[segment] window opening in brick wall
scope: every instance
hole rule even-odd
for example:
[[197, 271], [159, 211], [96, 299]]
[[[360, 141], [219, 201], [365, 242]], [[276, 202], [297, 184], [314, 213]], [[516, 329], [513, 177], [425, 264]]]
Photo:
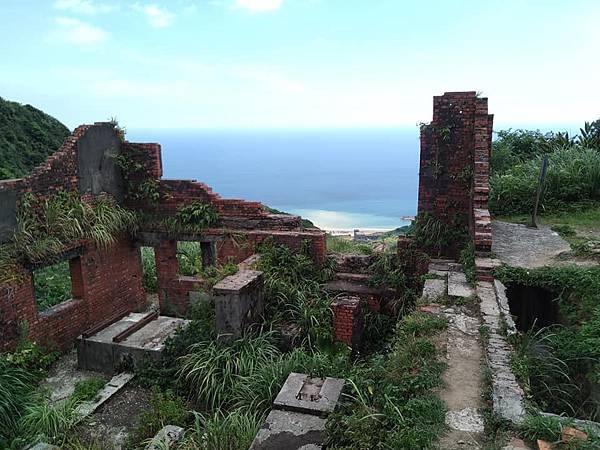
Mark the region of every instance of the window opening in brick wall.
[[[66, 260], [37, 269], [33, 270], [32, 274], [36, 304], [39, 312], [41, 312], [75, 297], [74, 292], [79, 293], [80, 289], [74, 289], [72, 275], [73, 265], [72, 260]], [[80, 264], [75, 264], [78, 268]]]
[[157, 278], [155, 254], [154, 247], [140, 246], [140, 252], [143, 287], [146, 294], [155, 294], [157, 291]]
[[186, 241], [178, 241], [177, 246], [178, 274], [182, 276], [191, 276], [198, 277], [202, 275], [202, 271], [215, 263], [215, 248], [214, 243], [210, 242]]

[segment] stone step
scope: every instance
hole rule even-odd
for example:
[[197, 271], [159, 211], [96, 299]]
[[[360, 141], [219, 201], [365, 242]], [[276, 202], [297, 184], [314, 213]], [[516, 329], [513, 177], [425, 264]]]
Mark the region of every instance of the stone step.
[[467, 281], [465, 274], [461, 271], [455, 271], [453, 270], [448, 272], [448, 295], [452, 297], [458, 297], [467, 298], [471, 297], [474, 293], [474, 291]]
[[365, 283], [365, 284], [369, 282], [371, 276], [367, 274], [353, 273], [341, 272], [339, 272], [335, 274], [334, 279], [340, 280], [353, 281]]

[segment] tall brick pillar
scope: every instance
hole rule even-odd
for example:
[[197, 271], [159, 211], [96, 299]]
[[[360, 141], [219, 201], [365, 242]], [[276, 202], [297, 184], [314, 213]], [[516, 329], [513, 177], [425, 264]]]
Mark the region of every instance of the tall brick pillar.
[[[488, 114], [487, 99], [479, 97], [473, 92], [449, 92], [434, 98], [433, 121], [428, 125], [423, 125], [421, 129], [421, 154], [420, 161], [418, 215], [429, 215], [440, 221], [447, 227], [454, 230], [463, 229], [475, 241], [475, 217], [474, 209], [487, 209], [489, 170], [493, 116]], [[447, 257], [457, 258], [461, 243], [455, 241], [434, 250]], [[427, 250], [432, 253], [432, 249]]]

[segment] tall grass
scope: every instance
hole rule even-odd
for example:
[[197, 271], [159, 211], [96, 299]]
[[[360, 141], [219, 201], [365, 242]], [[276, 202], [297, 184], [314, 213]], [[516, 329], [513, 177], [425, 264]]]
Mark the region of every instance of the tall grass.
[[189, 348], [189, 353], [182, 358], [179, 375], [181, 380], [186, 386], [194, 400], [205, 407], [212, 409], [223, 407], [231, 404], [233, 400], [231, 395], [234, 387], [240, 380], [253, 374], [260, 367], [272, 363], [280, 353], [275, 345], [273, 333], [264, 333], [257, 336], [246, 335], [236, 340], [230, 345], [212, 341], [196, 343]]
[[20, 418], [25, 406], [33, 400], [35, 387], [38, 379], [32, 372], [23, 368], [15, 366], [7, 362], [4, 358], [0, 358], [0, 448], [8, 444], [9, 440], [18, 432]]
[[114, 242], [120, 233], [135, 230], [137, 226], [137, 218], [134, 213], [121, 207], [111, 196], [100, 196], [90, 200], [83, 200], [75, 193], [62, 191], [46, 198], [38, 197], [32, 194], [26, 194], [21, 198], [17, 214], [17, 227], [11, 240], [0, 249], [0, 282], [10, 281], [18, 277], [14, 263], [25, 259], [36, 262], [47, 262], [71, 246], [79, 244], [83, 241], [90, 241], [100, 247], [105, 248]]
[[[596, 150], [583, 148], [575, 146], [560, 148], [548, 154], [548, 167], [540, 206], [541, 210], [563, 210], [583, 201], [600, 201], [600, 153]], [[490, 179], [490, 209], [493, 214], [504, 215], [532, 212], [543, 155], [532, 159], [515, 165], [503, 172], [493, 174]]]
[[240, 408], [226, 413], [218, 411], [211, 414], [194, 413], [195, 418], [193, 426], [186, 433], [186, 439], [178, 448], [185, 450], [231, 450], [248, 449], [265, 418], [265, 414], [244, 408]]

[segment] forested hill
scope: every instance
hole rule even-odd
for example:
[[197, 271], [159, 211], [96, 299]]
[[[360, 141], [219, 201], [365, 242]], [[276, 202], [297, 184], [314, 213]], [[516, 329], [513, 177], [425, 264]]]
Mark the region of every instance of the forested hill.
[[56, 119], [29, 105], [22, 105], [18, 103], [5, 100], [0, 97], [0, 179], [22, 177], [35, 167], [43, 162], [50, 154], [58, 149], [70, 132], [68, 128]]

